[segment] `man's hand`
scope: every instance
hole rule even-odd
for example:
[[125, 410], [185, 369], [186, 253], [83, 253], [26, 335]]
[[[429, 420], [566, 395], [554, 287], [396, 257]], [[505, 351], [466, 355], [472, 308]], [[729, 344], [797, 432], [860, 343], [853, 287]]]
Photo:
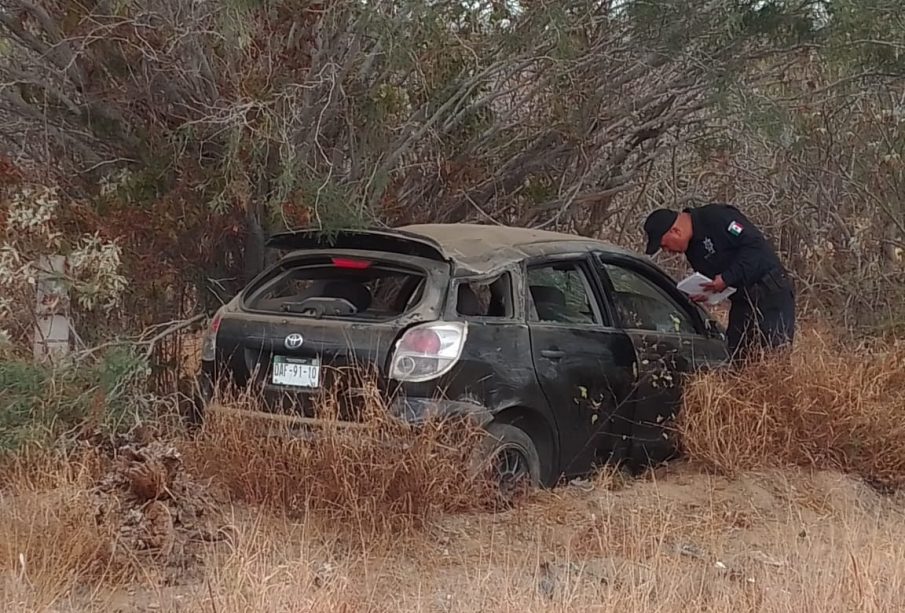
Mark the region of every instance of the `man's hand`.
[[713, 293], [717, 293], [721, 292], [725, 290], [727, 286], [723, 280], [721, 275], [717, 275], [712, 282], [704, 284], [702, 287], [706, 292]]
[[696, 303], [702, 303], [708, 300], [709, 297], [705, 294], [698, 294], [690, 296], [691, 300]]

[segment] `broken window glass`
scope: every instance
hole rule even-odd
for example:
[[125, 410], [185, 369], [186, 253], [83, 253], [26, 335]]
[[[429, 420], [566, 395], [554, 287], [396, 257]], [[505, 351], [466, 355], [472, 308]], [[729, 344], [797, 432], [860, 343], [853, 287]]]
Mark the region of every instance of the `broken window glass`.
[[633, 270], [607, 263], [603, 265], [606, 273], [609, 277], [614, 289], [612, 299], [618, 315], [626, 328], [681, 334], [694, 334], [696, 330], [690, 317], [682, 307], [654, 282]]
[[492, 279], [463, 280], [458, 283], [457, 294], [457, 311], [460, 316], [472, 317], [511, 318], [513, 314], [511, 275], [507, 272]]
[[529, 269], [528, 274], [529, 291], [536, 315], [535, 320], [565, 323], [578, 323], [587, 324], [600, 323], [593, 307], [589, 281], [580, 267], [574, 263], [560, 263], [540, 266]]

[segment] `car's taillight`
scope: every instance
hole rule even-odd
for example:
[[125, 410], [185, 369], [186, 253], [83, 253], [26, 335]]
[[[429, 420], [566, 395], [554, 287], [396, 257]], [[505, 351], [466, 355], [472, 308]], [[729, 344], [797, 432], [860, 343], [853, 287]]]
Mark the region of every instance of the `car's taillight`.
[[222, 313], [219, 309], [215, 314], [208, 329], [204, 335], [202, 344], [201, 359], [204, 361], [214, 361], [216, 354], [216, 340], [222, 319]]
[[446, 373], [460, 358], [467, 334], [467, 325], [463, 322], [433, 322], [414, 326], [406, 331], [397, 342], [390, 369], [390, 378], [404, 382], [415, 382], [431, 380]]
[[433, 355], [439, 352], [442, 347], [442, 341], [438, 332], [432, 329], [414, 329], [407, 334], [401, 339], [400, 348], [406, 351], [426, 355]]

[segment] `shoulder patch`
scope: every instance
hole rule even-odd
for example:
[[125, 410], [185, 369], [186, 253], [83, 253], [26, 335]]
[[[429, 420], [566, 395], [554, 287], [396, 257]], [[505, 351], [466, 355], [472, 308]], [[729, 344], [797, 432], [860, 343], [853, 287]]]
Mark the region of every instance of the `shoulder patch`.
[[736, 221], [732, 221], [729, 225], [727, 229], [729, 233], [735, 236], [739, 236], [743, 231], [743, 226]]

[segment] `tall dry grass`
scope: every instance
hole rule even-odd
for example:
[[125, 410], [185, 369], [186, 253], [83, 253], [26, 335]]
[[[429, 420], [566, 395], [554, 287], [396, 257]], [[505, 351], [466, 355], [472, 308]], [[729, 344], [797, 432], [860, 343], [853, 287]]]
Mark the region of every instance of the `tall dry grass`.
[[324, 424], [296, 430], [289, 424], [236, 414], [244, 410], [261, 411], [260, 400], [247, 393], [224, 396], [217, 404], [231, 409], [231, 414], [209, 414], [201, 434], [182, 447], [195, 472], [226, 487], [235, 500], [265, 506], [295, 515], [309, 512], [377, 534], [415, 527], [440, 514], [472, 509], [485, 509], [495, 503], [505, 503], [493, 496], [494, 490], [486, 474], [473, 474], [473, 455], [482, 434], [478, 426], [465, 420], [431, 421], [414, 428], [390, 417], [386, 403], [373, 385], [365, 385], [360, 400], [362, 419], [350, 424], [339, 419], [339, 391], [327, 390], [318, 402], [318, 414]]
[[116, 571], [110, 566], [114, 535], [97, 524], [90, 490], [99, 471], [98, 457], [92, 452], [67, 454], [35, 447], [28, 447], [15, 456], [6, 456], [0, 466], [2, 489], [0, 495], [0, 573], [6, 580], [1, 589], [7, 606], [25, 606], [40, 610], [84, 582], [117, 582]]
[[[697, 473], [681, 467], [666, 477], [614, 482], [612, 475], [595, 480], [593, 488], [566, 487], [534, 495], [507, 514], [477, 512], [497, 508], [485, 482], [470, 477], [469, 449], [481, 432], [462, 423], [459, 431], [437, 422], [413, 430], [387, 418], [387, 409], [373, 387], [363, 398], [365, 414], [358, 428], [344, 428], [329, 419], [338, 412], [338, 397], [324, 396], [320, 413], [331, 423], [312, 441], [285, 427], [236, 417], [213, 417], [195, 438], [174, 438], [198, 487], [226, 486], [233, 504], [221, 503], [224, 540], [203, 545], [201, 556], [185, 569], [183, 585], [154, 580], [138, 566], [124, 566], [111, 553], [122, 539], [97, 521], [93, 491], [110, 469], [106, 451], [91, 449], [70, 455], [30, 446], [0, 462], [0, 598], [6, 610], [139, 610], [155, 602], [159, 610], [534, 611], [608, 610], [677, 611], [894, 610], [905, 598], [902, 504], [837, 475], [784, 468], [788, 465], [844, 470], [890, 486], [901, 484], [905, 468], [905, 430], [899, 417], [905, 410], [905, 352], [897, 346], [851, 346], [807, 330], [787, 361], [757, 363], [739, 372], [710, 373], [691, 382], [681, 424], [688, 455], [730, 474], [729, 478]], [[239, 397], [247, 408], [259, 408], [253, 398]]]
[[905, 346], [892, 343], [863, 345], [842, 341], [819, 329], [809, 329], [800, 335], [792, 352], [775, 358], [755, 360], [743, 368], [708, 373], [689, 381], [679, 426], [682, 443], [689, 457], [728, 473], [787, 465], [839, 470], [858, 475], [875, 484], [891, 487], [905, 486]]
[[231, 612], [269, 610], [318, 611], [494, 612], [515, 611], [710, 611], [714, 612], [897, 611], [905, 593], [901, 515], [872, 491], [846, 479], [827, 474], [810, 475], [807, 471], [783, 471], [731, 480], [698, 474], [670, 483], [644, 481], [617, 492], [565, 490], [545, 493], [513, 514], [448, 517], [427, 534], [397, 542], [394, 548], [349, 549], [334, 537], [347, 528], [279, 519], [237, 520], [240, 535], [219, 564], [210, 564], [210, 589], [197, 589], [193, 603], [199, 609]]

